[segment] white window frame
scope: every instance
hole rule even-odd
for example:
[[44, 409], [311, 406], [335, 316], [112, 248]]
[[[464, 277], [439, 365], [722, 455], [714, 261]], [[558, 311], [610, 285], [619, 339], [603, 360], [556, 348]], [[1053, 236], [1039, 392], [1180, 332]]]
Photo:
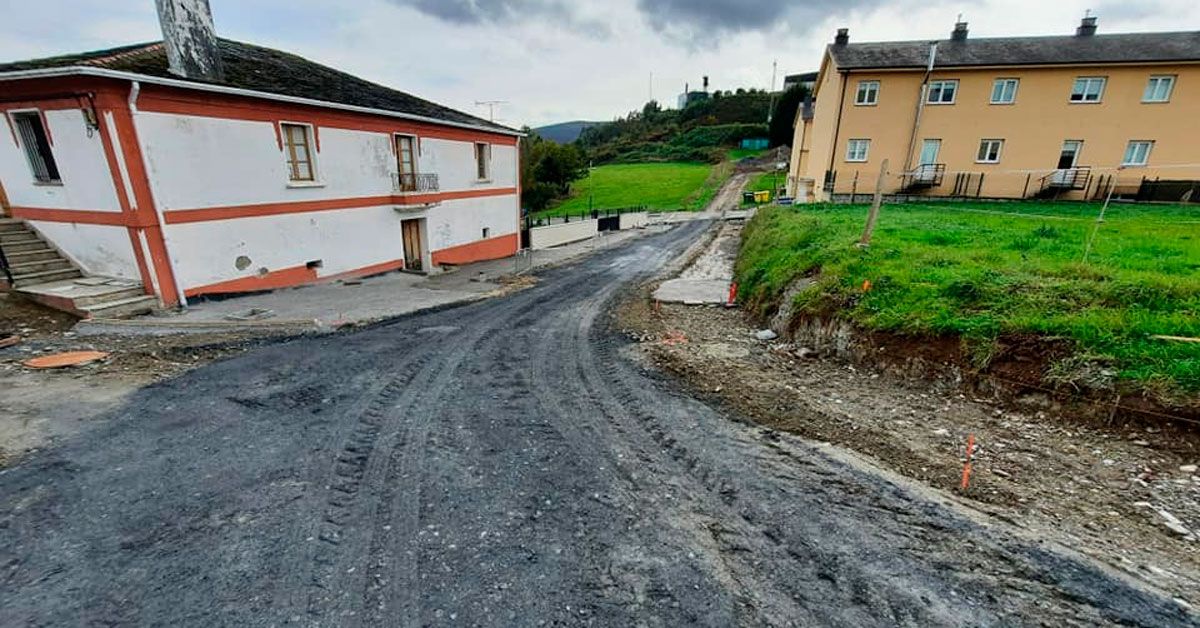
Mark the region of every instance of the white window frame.
[[[1149, 157], [1152, 151], [1154, 144], [1154, 140], [1130, 140], [1127, 145], [1122, 161], [1122, 167], [1143, 167], [1148, 165]], [[1145, 147], [1139, 162], [1131, 160], [1131, 153], [1136, 156], [1135, 147]]]
[[[1107, 77], [1101, 76], [1078, 76], [1073, 80], [1071, 92], [1069, 96], [1069, 102], [1077, 104], [1097, 104], [1102, 102], [1107, 82]], [[1095, 97], [1091, 99], [1087, 98], [1092, 92], [1089, 86], [1099, 84], [1099, 89], [1095, 91]], [[1078, 89], [1081, 83], [1085, 86], [1082, 91]], [[1075, 97], [1079, 94], [1079, 98]]]
[[[1141, 103], [1166, 103], [1170, 101], [1176, 79], [1176, 75], [1151, 75], [1148, 79]], [[1157, 86], [1162, 84], [1164, 81], [1167, 85], [1165, 93], [1161, 98], [1155, 98], [1154, 95], [1157, 91]]]
[[[997, 105], [1006, 105], [1015, 104], [1020, 81], [1019, 78], [998, 78], [994, 80], [990, 100], [990, 104]], [[1008, 85], [1012, 85], [1012, 90], [1011, 94], [1007, 100], [1003, 99], [1005, 90]], [[1000, 99], [997, 99], [997, 89], [1000, 88]]]
[[[278, 120], [281, 142], [281, 150], [283, 154], [288, 187], [319, 187], [324, 185], [320, 177], [320, 170], [318, 160], [318, 152], [316, 146], [316, 132], [313, 124], [305, 122], [289, 120]], [[305, 128], [307, 150], [309, 159], [310, 179], [292, 179], [292, 169], [290, 161], [289, 140], [286, 128], [287, 125]]]
[[[41, 110], [34, 108], [25, 108], [6, 111], [7, 120], [21, 150], [25, 157], [34, 185], [41, 186], [62, 186], [62, 171], [54, 154], [48, 121]], [[46, 138], [49, 155], [53, 163], [53, 171], [57, 173], [58, 179], [50, 176], [50, 164], [44, 164], [47, 169], [47, 179], [39, 178], [31, 151], [38, 152], [38, 147], [32, 147], [27, 144], [18, 124], [17, 116], [21, 114], [30, 114], [37, 119]]]
[[[959, 79], [941, 79], [929, 82], [926, 97], [926, 104], [937, 105], [951, 105], [955, 104], [959, 87]], [[952, 85], [953, 89], [950, 101], [940, 99], [944, 94], [946, 85]], [[939, 100], [932, 100], [936, 84], [939, 96]]]
[[[493, 155], [492, 144], [487, 142], [473, 142], [472, 146], [473, 154], [473, 158], [476, 168], [476, 182], [491, 182], [493, 173], [492, 167]], [[482, 164], [484, 172], [484, 176], [479, 178], [480, 170], [480, 147], [485, 147], [484, 158]]]
[[[995, 164], [1000, 162], [1003, 150], [1004, 139], [1000, 138], [985, 138], [980, 140], [975, 162], [982, 164]], [[994, 148], [994, 157], [992, 155]]]
[[[868, 161], [871, 140], [867, 138], [852, 138], [848, 140], [845, 161], [849, 163], [864, 163]], [[855, 157], [857, 151], [853, 150], [857, 146], [863, 147], [861, 157]]]
[[[876, 80], [862, 80], [858, 82], [855, 97], [855, 106], [874, 106], [878, 104], [880, 85], [880, 81]], [[863, 99], [863, 95], [871, 95], [870, 99]]]

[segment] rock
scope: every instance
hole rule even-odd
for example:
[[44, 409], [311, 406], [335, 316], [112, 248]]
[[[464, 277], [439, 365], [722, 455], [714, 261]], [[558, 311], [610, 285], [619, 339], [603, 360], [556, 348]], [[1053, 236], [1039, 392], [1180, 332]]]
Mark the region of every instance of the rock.
[[1181, 536], [1189, 536], [1192, 532], [1183, 525], [1181, 521], [1170, 512], [1160, 509], [1155, 509], [1155, 512], [1164, 520], [1163, 525], [1173, 532]]
[[1179, 467], [1179, 470], [1184, 473], [1193, 474], [1197, 472], [1198, 466], [1194, 464], [1188, 465], [1183, 465]]
[[939, 436], [948, 436], [950, 433], [948, 429], [942, 428], [933, 431], [934, 435]]
[[1143, 440], [1133, 440], [1132, 444], [1143, 447], [1146, 447], [1150, 446], [1150, 442]]
[[754, 334], [756, 338], [761, 341], [768, 341], [776, 339], [778, 336], [775, 332], [769, 329], [765, 329], [759, 331]]
[[807, 347], [800, 347], [795, 352], [798, 357], [803, 358], [809, 358], [814, 357], [818, 354], [814, 349]]

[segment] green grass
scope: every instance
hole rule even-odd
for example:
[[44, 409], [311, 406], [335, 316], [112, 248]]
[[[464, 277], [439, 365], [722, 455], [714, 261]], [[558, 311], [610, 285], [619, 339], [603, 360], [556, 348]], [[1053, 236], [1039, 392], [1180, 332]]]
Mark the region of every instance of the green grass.
[[593, 167], [588, 176], [572, 185], [572, 196], [557, 206], [537, 215], [541, 216], [584, 213], [591, 207], [598, 210], [637, 207], [645, 207], [651, 211], [698, 210], [704, 207], [727, 175], [728, 166], [697, 163], [647, 163], [643, 164], [616, 164]]
[[[1164, 396], [1200, 393], [1200, 344], [1154, 340], [1151, 335], [1200, 337], [1200, 209], [1176, 206], [1112, 205], [1085, 264], [1082, 260], [1086, 243], [1096, 223], [1099, 205], [1025, 202], [884, 205], [872, 245], [867, 251], [855, 247], [867, 214], [866, 205], [817, 205], [763, 208], [747, 227], [737, 270], [738, 281], [749, 306], [764, 311], [777, 302], [786, 287], [799, 276], [814, 276], [816, 284], [796, 297], [797, 311], [810, 314], [839, 314], [869, 329], [921, 336], [955, 336], [963, 338], [979, 366], [984, 366], [998, 336], [1031, 334], [1066, 339], [1076, 348], [1069, 364], [1088, 363], [1117, 371], [1118, 378]], [[866, 279], [874, 285], [867, 293], [861, 289]]]
[[749, 157], [756, 157], [767, 152], [768, 149], [752, 149], [734, 148], [727, 151], [727, 159], [731, 161], [737, 161]]
[[[772, 201], [775, 196], [775, 187], [780, 186], [786, 182], [787, 172], [774, 173], [770, 172], [765, 172], [757, 175], [749, 180], [744, 190], [753, 192], [762, 191], [772, 191]], [[755, 203], [742, 201], [742, 206], [750, 206], [755, 205]]]

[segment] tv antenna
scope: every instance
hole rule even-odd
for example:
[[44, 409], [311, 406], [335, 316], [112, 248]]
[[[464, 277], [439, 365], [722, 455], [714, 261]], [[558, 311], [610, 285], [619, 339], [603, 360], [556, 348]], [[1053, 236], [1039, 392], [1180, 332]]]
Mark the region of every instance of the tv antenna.
[[487, 101], [475, 101], [475, 106], [487, 106], [489, 110], [489, 121], [495, 122], [495, 108], [499, 105], [508, 104], [508, 101], [498, 100], [491, 100]]

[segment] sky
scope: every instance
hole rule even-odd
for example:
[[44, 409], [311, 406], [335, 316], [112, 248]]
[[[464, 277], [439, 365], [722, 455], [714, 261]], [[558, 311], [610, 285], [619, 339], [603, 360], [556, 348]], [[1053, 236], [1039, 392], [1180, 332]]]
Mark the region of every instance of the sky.
[[[671, 106], [687, 82], [696, 87], [707, 74], [713, 89], [770, 88], [773, 62], [778, 62], [777, 86], [783, 75], [817, 70], [824, 50], [838, 27], [850, 28], [851, 42], [946, 38], [958, 16], [969, 22], [971, 37], [1071, 34], [1086, 10], [1098, 17], [1100, 33], [1167, 30], [1200, 30], [1200, 3], [1188, 0], [677, 0], [209, 0], [219, 36], [286, 50], [364, 78], [487, 118], [490, 110], [479, 101], [504, 101], [494, 107], [496, 121], [515, 127], [575, 120], [609, 120], [641, 107], [650, 97]], [[4, 34], [0, 39], [0, 62], [103, 48], [161, 38], [153, 0], [0, 0], [0, 13], [6, 16]]]

